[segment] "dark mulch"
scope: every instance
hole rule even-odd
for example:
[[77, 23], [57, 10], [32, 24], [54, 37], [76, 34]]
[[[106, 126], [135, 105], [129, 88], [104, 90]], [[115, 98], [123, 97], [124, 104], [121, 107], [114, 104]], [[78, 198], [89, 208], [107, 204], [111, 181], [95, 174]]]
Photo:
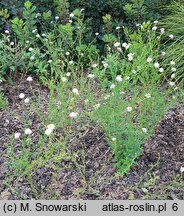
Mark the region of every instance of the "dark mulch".
[[[69, 150], [74, 153], [79, 150], [81, 156], [77, 158], [78, 168], [73, 161], [62, 160], [58, 169], [56, 170], [51, 166], [45, 166], [34, 171], [33, 176], [33, 181], [36, 189], [40, 191], [39, 198], [48, 199], [136, 199], [184, 199], [184, 175], [181, 177], [180, 167], [184, 165], [184, 105], [181, 104], [176, 107], [169, 110], [167, 114], [155, 129], [155, 133], [150, 138], [143, 146], [144, 151], [141, 156], [137, 159], [136, 164], [129, 173], [123, 177], [118, 176], [113, 165], [113, 156], [102, 131], [94, 126], [85, 126], [84, 131], [80, 131], [81, 135], [80, 138], [74, 137], [69, 146]], [[6, 163], [8, 159], [6, 157], [9, 136], [15, 132], [22, 130], [22, 125], [19, 120], [23, 114], [18, 95], [22, 92], [34, 99], [29, 89], [28, 83], [24, 79], [16, 81], [13, 85], [4, 85], [4, 91], [5, 95], [8, 99], [9, 105], [7, 111], [0, 111], [0, 199], [30, 199], [35, 197], [26, 178], [21, 179], [17, 178], [12, 179], [12, 189], [6, 183]], [[41, 101], [45, 110], [43, 110], [46, 114], [46, 102], [48, 99], [48, 89], [42, 87], [38, 84], [32, 84], [32, 89], [36, 95], [40, 95]], [[28, 117], [32, 119], [33, 131], [38, 129], [42, 126], [34, 112]], [[18, 155], [20, 145], [15, 143], [14, 146]], [[85, 158], [82, 159], [82, 152], [84, 152]]]

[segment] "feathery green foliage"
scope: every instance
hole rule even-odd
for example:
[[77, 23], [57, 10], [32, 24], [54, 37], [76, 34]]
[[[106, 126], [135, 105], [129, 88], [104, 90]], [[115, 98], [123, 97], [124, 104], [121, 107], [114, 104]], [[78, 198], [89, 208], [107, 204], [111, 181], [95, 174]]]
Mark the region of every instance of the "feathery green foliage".
[[166, 30], [166, 37], [168, 38], [173, 35], [174, 37], [172, 41], [169, 41], [166, 47], [166, 61], [170, 60], [168, 61], [174, 60], [177, 66], [177, 69], [175, 73], [176, 75], [175, 77], [178, 82], [182, 85], [183, 85], [183, 81], [184, 73], [183, 75], [184, 69], [184, 54], [183, 50], [184, 46], [184, 24], [183, 20], [184, 14], [184, 3], [182, 2], [174, 2], [173, 4], [167, 7], [167, 9], [169, 13], [169, 15], [164, 18], [161, 23], [161, 24]]

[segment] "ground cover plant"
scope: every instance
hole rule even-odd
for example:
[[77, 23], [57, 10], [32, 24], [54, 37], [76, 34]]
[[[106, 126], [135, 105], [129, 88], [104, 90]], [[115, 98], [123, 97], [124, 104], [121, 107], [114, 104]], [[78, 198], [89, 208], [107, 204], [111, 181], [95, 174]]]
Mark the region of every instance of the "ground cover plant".
[[[1, 12], [2, 23], [5, 27], [0, 38], [0, 108], [1, 126], [0, 139], [1, 143], [0, 184], [1, 199], [69, 199], [73, 198], [96, 199], [131, 199], [140, 198], [144, 199], [175, 198], [183, 199], [184, 144], [183, 117], [183, 78], [179, 55], [182, 38], [182, 31], [170, 28], [173, 21], [172, 15], [181, 17], [183, 3], [174, 3], [169, 6], [179, 13], [168, 15], [160, 21], [156, 20], [143, 21], [141, 17], [147, 17], [136, 13], [135, 0], [123, 6], [126, 13], [132, 13], [131, 21], [134, 22], [134, 26], [127, 21], [127, 25], [115, 25], [111, 14], [104, 14], [101, 18], [102, 31], [90, 31], [84, 9], [79, 4], [76, 8], [68, 1], [55, 1], [53, 6], [55, 12], [54, 17], [51, 11], [40, 11], [31, 1], [26, 1], [20, 15], [12, 14], [4, 8]], [[168, 174], [163, 175], [164, 167], [170, 163], [173, 165], [168, 168]], [[146, 6], [144, 1], [139, 1], [140, 9], [144, 10]], [[177, 33], [181, 34], [181, 38], [175, 40]], [[174, 157], [169, 161], [169, 153]], [[65, 5], [61, 11], [59, 5]], [[135, 24], [135, 19], [140, 22]], [[177, 148], [172, 147], [177, 144]]]

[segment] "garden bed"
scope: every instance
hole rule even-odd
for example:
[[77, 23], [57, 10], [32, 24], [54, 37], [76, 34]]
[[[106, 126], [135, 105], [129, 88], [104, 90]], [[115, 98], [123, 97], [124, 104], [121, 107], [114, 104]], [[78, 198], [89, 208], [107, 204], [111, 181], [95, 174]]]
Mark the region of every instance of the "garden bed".
[[[80, 154], [77, 159], [78, 167], [73, 161], [67, 160], [62, 160], [57, 170], [54, 170], [54, 166], [48, 162], [45, 166], [34, 171], [32, 175], [34, 187], [38, 193], [38, 198], [51, 199], [184, 199], [184, 177], [179, 169], [184, 165], [184, 104], [179, 104], [175, 107], [171, 108], [161, 121], [155, 128], [155, 133], [151, 136], [147, 142], [142, 145], [143, 149], [143, 153], [136, 161], [130, 172], [122, 177], [118, 175], [114, 167], [113, 157], [108, 143], [102, 130], [97, 126], [88, 122], [81, 122], [80, 130], [76, 130], [76, 134], [71, 140], [70, 150], [73, 154], [82, 149], [84, 154]], [[20, 104], [19, 94], [23, 92], [34, 99], [30, 94], [26, 79], [22, 78], [15, 81], [12, 85], [4, 84], [3, 88], [9, 104], [7, 109], [0, 112], [0, 199], [29, 199], [36, 198], [26, 176], [22, 178], [14, 176], [13, 173], [7, 173], [7, 167], [8, 161], [7, 154], [10, 136], [16, 132], [22, 130], [22, 125], [19, 120], [24, 117], [24, 112]], [[49, 93], [48, 89], [36, 83], [31, 85], [35, 97], [39, 95], [44, 108], [43, 112], [47, 113], [47, 101], [49, 98]], [[35, 113], [31, 113], [30, 118], [34, 127], [32, 130], [39, 130], [41, 124]], [[20, 143], [15, 140], [14, 145], [14, 151], [18, 156], [20, 149]], [[34, 136], [34, 142], [37, 143], [37, 136]]]

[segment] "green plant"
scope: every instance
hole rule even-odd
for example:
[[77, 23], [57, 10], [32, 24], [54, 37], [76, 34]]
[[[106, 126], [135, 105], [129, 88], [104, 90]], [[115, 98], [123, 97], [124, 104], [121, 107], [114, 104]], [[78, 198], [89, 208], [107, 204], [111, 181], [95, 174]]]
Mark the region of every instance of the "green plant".
[[18, 39], [21, 44], [25, 44], [26, 42], [27, 41], [31, 41], [36, 39], [33, 39], [33, 34], [32, 32], [35, 28], [36, 30], [36, 24], [37, 20], [36, 19], [36, 15], [35, 10], [36, 12], [36, 6], [33, 6], [31, 2], [30, 1], [26, 1], [24, 4], [23, 14], [23, 18], [21, 19], [17, 17], [15, 17], [12, 21], [12, 27], [13, 31], [16, 35]]
[[23, 47], [19, 43], [15, 42], [11, 42], [9, 36], [5, 36], [4, 39], [5, 40], [0, 40], [0, 53], [2, 57], [0, 60], [0, 65], [1, 71], [0, 75], [3, 76], [9, 74], [13, 75], [15, 73], [13, 72], [19, 71], [17, 70], [24, 71], [26, 74], [28, 67], [27, 69], [27, 65], [29, 58], [29, 53], [27, 53]]
[[[1, 76], [12, 74], [18, 71], [22, 73], [35, 73], [40, 81], [48, 87], [49, 91], [48, 97], [41, 98], [33, 92], [31, 83], [27, 90], [32, 94], [28, 104], [23, 100], [18, 101], [24, 113], [18, 118], [23, 128], [19, 134], [14, 130], [10, 137], [10, 141], [7, 146], [8, 167], [6, 184], [12, 189], [11, 185], [15, 177], [20, 182], [22, 178], [27, 181], [35, 198], [43, 198], [48, 189], [50, 197], [52, 184], [45, 186], [39, 186], [34, 179], [35, 171], [46, 167], [50, 169], [53, 176], [51, 181], [57, 181], [59, 170], [71, 168], [71, 164], [77, 171], [81, 184], [80, 190], [75, 190], [80, 194], [85, 193], [92, 185], [99, 172], [89, 179], [87, 176], [86, 151], [84, 143], [80, 141], [82, 131], [87, 121], [87, 127], [92, 124], [103, 130], [108, 144], [111, 148], [114, 162], [117, 172], [122, 175], [129, 172], [142, 151], [142, 145], [153, 133], [155, 126], [172, 104], [179, 100], [176, 96], [180, 89], [175, 81], [175, 77], [169, 75], [175, 63], [163, 57], [162, 48], [166, 46], [160, 42], [164, 41], [164, 35], [157, 30], [160, 24], [140, 21], [146, 17], [146, 10], [145, 1], [109, 1], [89, 2], [81, 1], [79, 6], [69, 13], [69, 1], [59, 0], [53, 2], [55, 7], [52, 12], [47, 10], [37, 15], [37, 8], [29, 1], [25, 2], [21, 16], [9, 16], [7, 11], [2, 11], [3, 17], [11, 22], [10, 32], [4, 32], [0, 41], [0, 60]], [[82, 6], [89, 6], [90, 4], [101, 6], [92, 16], [100, 17], [99, 25], [92, 30], [97, 34], [89, 34], [90, 27], [87, 17], [89, 11], [83, 10]], [[0, 93], [0, 108], [4, 106], [4, 100]], [[154, 184], [155, 178], [151, 178], [146, 187]], [[20, 151], [16, 153], [15, 142], [19, 143]], [[61, 167], [62, 161], [68, 161], [66, 167]], [[32, 118], [33, 112], [36, 117], [36, 125]], [[137, 29], [134, 22], [140, 22]], [[113, 7], [114, 14], [109, 10]], [[121, 22], [121, 17], [126, 18]], [[56, 194], [52, 197], [57, 198]], [[127, 25], [122, 27], [123, 23]]]
[[6, 109], [8, 105], [8, 103], [4, 96], [4, 95], [0, 90], [0, 110]]
[[165, 47], [165, 51], [166, 53], [165, 58], [167, 62], [172, 61], [173, 65], [171, 62], [170, 68], [168, 75], [170, 77], [172, 76], [174, 81], [179, 83], [182, 87], [184, 83], [183, 74], [184, 66], [184, 62], [183, 60], [184, 56], [182, 47], [184, 46], [184, 27], [183, 23], [184, 9], [184, 4], [181, 2], [175, 2], [166, 9], [169, 11], [169, 15], [164, 18], [161, 23], [161, 26], [165, 28], [166, 30], [165, 40], [167, 41], [167, 46]]

